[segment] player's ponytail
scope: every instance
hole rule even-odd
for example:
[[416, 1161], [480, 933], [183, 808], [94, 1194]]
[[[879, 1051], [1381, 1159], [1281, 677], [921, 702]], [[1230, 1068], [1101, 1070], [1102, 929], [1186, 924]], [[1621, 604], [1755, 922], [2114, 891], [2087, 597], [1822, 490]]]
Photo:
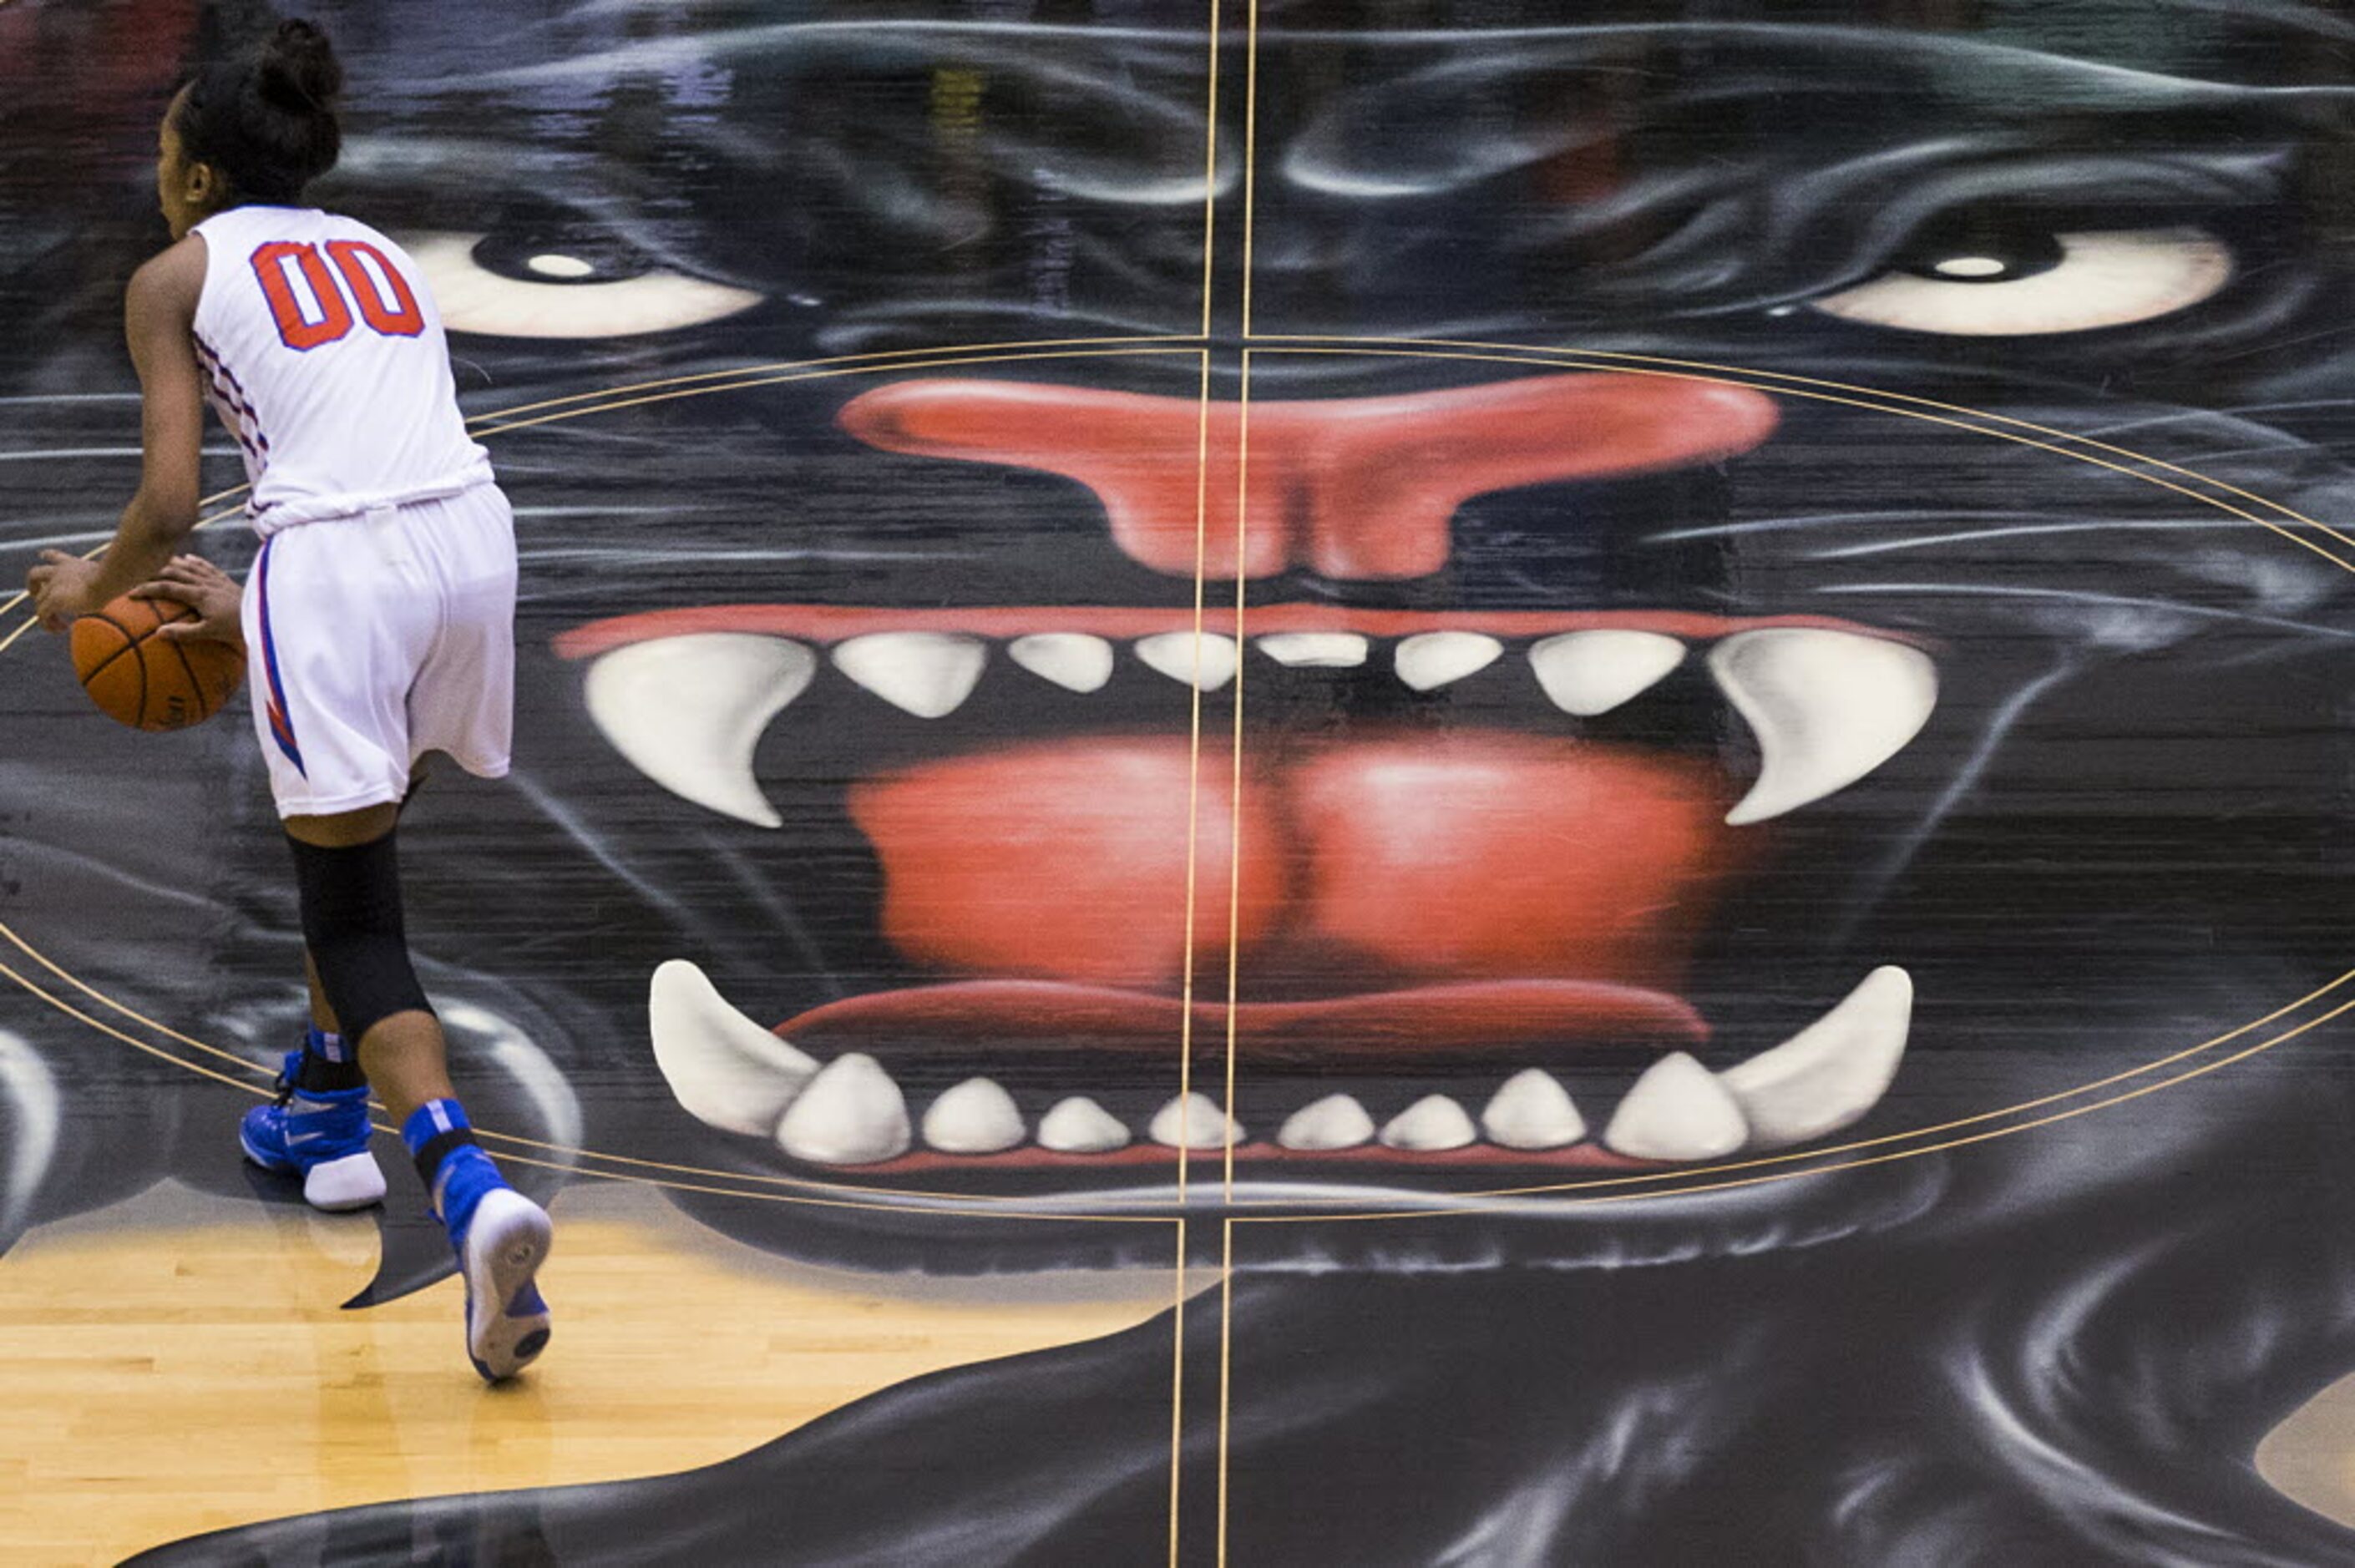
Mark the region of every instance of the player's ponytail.
[[285, 20], [261, 39], [201, 67], [189, 82], [173, 123], [187, 159], [210, 164], [225, 178], [235, 201], [282, 204], [298, 201], [305, 185], [333, 167], [340, 154], [340, 128], [335, 102], [343, 84], [343, 69], [324, 30], [305, 20]]

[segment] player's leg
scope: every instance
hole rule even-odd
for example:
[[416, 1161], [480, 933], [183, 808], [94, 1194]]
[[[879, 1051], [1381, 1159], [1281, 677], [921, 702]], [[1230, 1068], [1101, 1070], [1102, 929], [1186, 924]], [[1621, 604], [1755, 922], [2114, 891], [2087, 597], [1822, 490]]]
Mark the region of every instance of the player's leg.
[[387, 1191], [384, 1177], [369, 1146], [373, 1131], [367, 1079], [354, 1042], [345, 1036], [306, 944], [304, 962], [310, 1018], [302, 1046], [283, 1059], [274, 1103], [250, 1110], [240, 1124], [240, 1142], [249, 1159], [264, 1169], [303, 1176], [306, 1201], [325, 1212], [343, 1212], [375, 1205]]
[[423, 747], [412, 745], [410, 709], [424, 664], [445, 634], [449, 599], [416, 547], [420, 516], [408, 508], [397, 514], [307, 524], [272, 536], [258, 558], [246, 598], [247, 644], [257, 651], [256, 726], [296, 869], [304, 936], [325, 1006], [375, 1090], [393, 1112], [437, 1213], [448, 1227], [465, 1284], [468, 1354], [486, 1378], [506, 1377], [535, 1355], [547, 1336], [547, 1312], [532, 1284], [550, 1236], [546, 1213], [506, 1184], [474, 1139], [447, 1076], [445, 1041], [410, 965], [403, 926], [393, 831]]
[[469, 1354], [483, 1376], [495, 1380], [511, 1375], [538, 1354], [549, 1336], [549, 1312], [533, 1282], [552, 1238], [546, 1212], [509, 1186], [479, 1144], [448, 1075], [446, 1040], [410, 963], [403, 924], [395, 833], [399, 807], [389, 803], [340, 813], [289, 816], [283, 821], [296, 864], [305, 939], [326, 1001], [345, 1036], [354, 1040], [368, 1082], [391, 1111], [432, 1202], [449, 1232], [466, 1284]]
[[[368, 1086], [355, 1043], [345, 1038], [307, 948], [304, 948], [304, 980], [311, 992], [311, 1021], [301, 1046], [286, 1054], [278, 1071], [278, 1094], [271, 1104], [260, 1104], [238, 1120], [238, 1145], [255, 1166], [301, 1178], [307, 1203], [334, 1213], [384, 1202], [384, 1172], [369, 1145], [374, 1130], [368, 1118]], [[264, 656], [250, 662], [254, 724], [265, 758], [273, 760], [273, 792], [281, 789], [281, 771], [299, 785], [303, 767], [294, 754], [275, 646], [260, 587], [265, 566], [258, 563], [245, 598], [246, 647], [264, 649]]]

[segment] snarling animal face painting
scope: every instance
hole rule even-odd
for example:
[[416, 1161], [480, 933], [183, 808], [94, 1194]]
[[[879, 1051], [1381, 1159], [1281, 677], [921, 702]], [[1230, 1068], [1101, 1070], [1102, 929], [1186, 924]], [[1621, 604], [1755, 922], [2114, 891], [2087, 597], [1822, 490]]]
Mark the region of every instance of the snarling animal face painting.
[[[662, 903], [616, 938], [609, 1005], [648, 1016], [618, 1047], [655, 1068], [687, 1118], [635, 1133], [732, 1170], [859, 1188], [894, 1218], [787, 1216], [783, 1245], [931, 1267], [1162, 1241], [917, 1224], [927, 1205], [984, 1197], [1017, 1212], [1178, 1213], [1179, 1147], [1238, 1204], [1361, 1210], [1738, 1163], [1993, 1111], [2194, 1044], [2301, 994], [2323, 965], [2283, 945], [2339, 788], [2337, 740], [2317, 724], [2342, 651], [2334, 541], [2336, 468], [2280, 422], [2330, 358], [2267, 347], [2324, 328], [2341, 296], [2304, 195], [2330, 177], [2333, 95], [2082, 60], [1999, 37], [1649, 18], [1523, 34], [1348, 31], [1302, 10], [1263, 18], [1252, 140], [1210, 134], [1201, 37], [1108, 26], [751, 28], [519, 62], [465, 85], [576, 116], [574, 133], [440, 149], [392, 136], [355, 158], [349, 200], [400, 223], [496, 382], [580, 397], [491, 428], [519, 490], [596, 497], [534, 534], [548, 786]], [[1627, 1238], [1532, 1192], [1507, 1222], [1566, 1256]], [[1829, 1200], [1830, 1184], [1764, 1205], [1778, 1226]], [[1493, 1222], [1452, 1232], [1485, 1256]]]
[[[1739, 1259], [1821, 1272], [1785, 1304], [1904, 1277], [1952, 1302], [2007, 1270], [2051, 1300], [2097, 1279], [2146, 1326], [2179, 1281], [2146, 1247], [2345, 1215], [2336, 1185], [2259, 1182], [2335, 1148], [2339, 1089], [2269, 1065], [2327, 1059], [2348, 782], [2350, 107], [2346, 24], [2304, 6], [1988, 5], [1950, 28], [1913, 6], [1461, 5], [1394, 25], [1348, 4], [1263, 4], [1219, 39], [1161, 5], [1046, 2], [895, 14], [547, 6], [422, 38], [385, 7], [332, 12], [368, 100], [325, 200], [387, 228], [432, 276], [476, 425], [518, 506], [526, 585], [517, 779], [461, 789], [406, 852], [430, 980], [507, 1045], [518, 1127], [693, 1178], [674, 1197], [712, 1224], [800, 1258], [957, 1274], [1168, 1260], [1168, 1219], [1191, 1215], [1255, 1275], [1444, 1276], [1512, 1321], [1511, 1292], [1627, 1289], [1711, 1356], [1832, 1367], [1855, 1346], [1799, 1310], [1744, 1312]], [[2246, 1241], [2239, 1277], [2268, 1283], [2207, 1327], [2298, 1324], [2341, 1264]], [[1824, 1533], [1817, 1561], [1958, 1561], [1977, 1514], [1913, 1510], [1902, 1537]], [[2319, 1331], [2232, 1395], [2252, 1434], [2337, 1368]], [[1873, 1321], [1908, 1369], [2005, 1331], [1889, 1310]], [[1585, 1537], [1586, 1561], [1725, 1561], [1733, 1542], [1674, 1532]], [[1819, 1520], [1879, 1519], [1904, 1488], [1826, 1461]], [[1383, 1561], [1487, 1561], [1465, 1520]], [[293, 938], [263, 913], [238, 951], [284, 967]], [[1404, 1422], [1449, 1399], [1438, 1372], [1392, 1397]], [[1371, 1350], [1325, 1298], [1316, 1344]], [[72, 358], [13, 364], [28, 388]]]
[[[835, 20], [550, 14], [489, 56], [353, 10], [341, 33], [377, 81], [326, 199], [394, 232], [432, 276], [483, 429], [526, 516], [524, 777], [485, 832], [527, 849], [531, 876], [485, 891], [476, 856], [417, 837], [419, 897], [472, 910], [444, 960], [539, 1001], [557, 1056], [641, 1075], [670, 1101], [589, 1134], [591, 1147], [862, 1192], [886, 1213], [772, 1215], [776, 1245], [897, 1266], [1023, 1266], [1155, 1235], [922, 1224], [927, 1206], [983, 1197], [1018, 1213], [1178, 1213], [1181, 1148], [1199, 1202], [1373, 1211], [1509, 1190], [1515, 1234], [1572, 1213], [1546, 1195], [1887, 1136], [2008, 1107], [2200, 1041], [2296, 997], [2328, 965], [2307, 918], [2335, 865], [2316, 837], [2339, 803], [2341, 560], [2331, 436], [2340, 94], [2274, 78], [2329, 34], [2195, 13], [2134, 58], [2044, 47], [2030, 23], [1966, 34], [1630, 11], [1573, 27], [1384, 30], [1300, 5], [1261, 16], [1252, 127], [1209, 115], [1208, 38], [1158, 18]], [[1539, 1250], [1624, 1246], [1626, 1225], [1582, 1216]]]

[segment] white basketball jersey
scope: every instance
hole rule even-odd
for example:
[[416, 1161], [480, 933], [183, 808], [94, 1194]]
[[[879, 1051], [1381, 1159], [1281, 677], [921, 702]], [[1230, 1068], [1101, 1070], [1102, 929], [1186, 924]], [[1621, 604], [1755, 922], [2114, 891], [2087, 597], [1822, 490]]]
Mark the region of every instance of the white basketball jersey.
[[243, 205], [195, 226], [207, 248], [207, 274], [193, 324], [208, 400], [240, 444], [252, 490], [247, 511], [264, 538], [291, 525], [453, 496], [492, 479], [486, 453], [468, 437], [458, 408], [439, 313], [413, 261], [390, 240], [362, 223], [316, 209]]

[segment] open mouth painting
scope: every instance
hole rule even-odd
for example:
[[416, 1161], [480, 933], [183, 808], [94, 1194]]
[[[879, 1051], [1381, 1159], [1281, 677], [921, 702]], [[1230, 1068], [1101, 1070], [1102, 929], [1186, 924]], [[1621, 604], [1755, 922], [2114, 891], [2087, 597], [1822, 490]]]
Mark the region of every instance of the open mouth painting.
[[[399, 1499], [199, 1535], [143, 1562], [447, 1561], [1350, 1564], [2308, 1564], [2355, 1561], [2355, 1499], [2275, 1462], [2293, 1418], [2355, 1440], [2333, 1385], [2355, 1368], [2345, 906], [2355, 497], [2347, 461], [2355, 27], [2330, 7], [2285, 5], [531, 5], [456, 26], [457, 7], [322, 6], [382, 107], [353, 127], [332, 200], [397, 238], [433, 283], [472, 425], [515, 500], [523, 578], [514, 778], [428, 785], [406, 863], [412, 938], [484, 1126], [539, 1161], [519, 1181], [641, 1181], [709, 1231], [884, 1290], [1179, 1267], [1196, 1294], [1122, 1334], [902, 1382], [719, 1465], [628, 1480]], [[119, 782], [138, 739], [90, 727], [8, 761], [41, 800], [5, 918], [45, 955], [139, 1012], [264, 1059], [300, 1011], [294, 929], [258, 799], [213, 800], [220, 838], [126, 840], [71, 802], [133, 788], [165, 821], [195, 785]], [[70, 283], [136, 260], [143, 237], [99, 179], [121, 154], [61, 74], [22, 101], [88, 132], [49, 172], [74, 236], [0, 264], [52, 329], [0, 349], [16, 449], [100, 450], [114, 430], [107, 300]], [[214, 1143], [223, 1096], [194, 1086], [6, 1178], [20, 1229], [100, 1206], [162, 1180], [244, 1192]], [[123, 883], [187, 883], [230, 887], [202, 952], [112, 948], [92, 916]], [[67, 529], [96, 468], [31, 461], [7, 510], [12, 548]], [[0, 1017], [48, 1084], [103, 1081], [78, 1025], [29, 1004]], [[447, 1273], [388, 1223], [377, 1301]], [[9, 677], [11, 727], [69, 700]], [[42, 1122], [16, 1074], [11, 1136]]]

